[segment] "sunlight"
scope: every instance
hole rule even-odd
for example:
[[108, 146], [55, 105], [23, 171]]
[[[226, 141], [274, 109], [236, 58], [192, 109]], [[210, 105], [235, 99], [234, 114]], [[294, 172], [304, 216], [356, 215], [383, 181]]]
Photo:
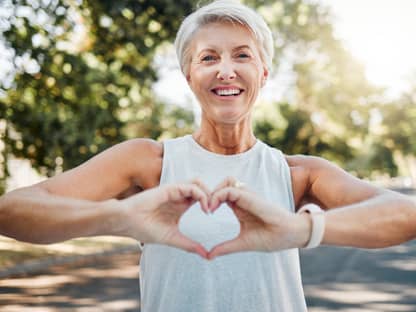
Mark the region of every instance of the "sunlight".
[[367, 78], [373, 83], [378, 86], [386, 87], [389, 95], [397, 95], [406, 89], [411, 78], [416, 72], [416, 42], [414, 38], [416, 34], [416, 20], [414, 16], [416, 12], [416, 2], [411, 0], [402, 0], [398, 1], [388, 0], [373, 1], [343, 0], [321, 0], [321, 2], [327, 4], [334, 13], [334, 24], [336, 36], [343, 41], [347, 49], [365, 66]]

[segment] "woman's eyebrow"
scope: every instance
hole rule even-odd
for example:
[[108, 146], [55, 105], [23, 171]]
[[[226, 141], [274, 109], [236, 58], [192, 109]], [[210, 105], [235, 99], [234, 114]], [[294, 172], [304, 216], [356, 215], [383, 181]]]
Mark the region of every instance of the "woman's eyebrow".
[[243, 45], [236, 47], [231, 50], [234, 51], [246, 49], [251, 50], [250, 46], [248, 45]]
[[[217, 53], [217, 50], [214, 48], [203, 48], [202, 50], [197, 53], [197, 57], [199, 57], [204, 53]], [[246, 49], [251, 51], [251, 47], [248, 45], [241, 45], [234, 48], [232, 48], [232, 52], [233, 52]]]
[[201, 51], [199, 51], [197, 55], [199, 56], [203, 53], [209, 52], [212, 53], [216, 53], [216, 50], [211, 48], [206, 48], [202, 49]]

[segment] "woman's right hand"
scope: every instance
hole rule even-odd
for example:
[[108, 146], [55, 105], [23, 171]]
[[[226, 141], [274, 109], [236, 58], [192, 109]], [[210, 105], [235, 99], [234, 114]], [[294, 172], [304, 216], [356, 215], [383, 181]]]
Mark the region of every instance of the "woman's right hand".
[[202, 208], [206, 213], [208, 210], [208, 199], [209, 193], [204, 185], [201, 182], [197, 181], [192, 183], [165, 185], [144, 191], [121, 201], [120, 202], [124, 208], [126, 225], [123, 229], [123, 234], [136, 239], [143, 243], [150, 243], [165, 244], [198, 254], [202, 257], [206, 259], [208, 254], [202, 245], [192, 240], [185, 236], [179, 231], [178, 226], [179, 219], [186, 210], [196, 202], [200, 202]]
[[308, 241], [311, 229], [311, 221], [308, 215], [296, 214], [289, 211], [278, 206], [278, 204], [268, 202], [252, 192], [243, 187], [236, 187], [238, 184], [236, 180], [232, 178], [227, 178], [211, 195], [209, 211], [214, 212], [223, 202], [227, 203], [234, 212], [240, 223], [240, 234], [234, 239], [223, 243], [213, 248], [209, 253], [208, 258], [212, 259], [219, 256], [236, 252], [247, 251], [265, 251], [270, 252], [293, 248], [298, 248], [304, 246]]

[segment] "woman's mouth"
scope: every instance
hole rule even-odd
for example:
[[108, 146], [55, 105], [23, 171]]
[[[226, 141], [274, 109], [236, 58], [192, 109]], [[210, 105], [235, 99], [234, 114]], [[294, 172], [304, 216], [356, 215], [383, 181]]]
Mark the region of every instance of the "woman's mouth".
[[244, 90], [243, 89], [235, 88], [215, 88], [210, 91], [219, 96], [229, 97], [230, 96], [237, 96], [241, 94]]

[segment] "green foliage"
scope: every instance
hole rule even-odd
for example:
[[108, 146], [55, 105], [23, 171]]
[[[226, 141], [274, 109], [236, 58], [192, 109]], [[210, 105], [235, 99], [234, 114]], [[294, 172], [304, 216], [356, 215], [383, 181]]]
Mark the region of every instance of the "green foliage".
[[[265, 17], [272, 29], [277, 47], [277, 74], [282, 66], [290, 66], [295, 78], [285, 103], [276, 103], [274, 108], [286, 122], [277, 124], [269, 114], [256, 122], [256, 134], [270, 144], [281, 149], [287, 154], [298, 153], [323, 156], [346, 166], [357, 156], [361, 150], [356, 141], [363, 141], [368, 134], [368, 126], [369, 118], [368, 111], [370, 99], [381, 92], [367, 82], [362, 65], [357, 63], [334, 36], [329, 12], [321, 5], [298, 0], [296, 1], [263, 1], [258, 9]], [[366, 168], [354, 168], [360, 172]]]
[[[373, 163], [378, 164], [380, 160], [385, 161], [377, 168], [393, 175], [397, 174], [399, 170], [398, 165], [402, 165], [401, 174], [406, 174], [412, 177], [414, 183], [416, 183], [416, 127], [416, 83], [412, 89], [405, 93], [395, 102], [377, 106], [377, 112], [380, 114], [381, 120], [377, 128], [377, 135], [374, 139], [374, 145], [375, 149], [380, 151], [373, 160]], [[390, 164], [385, 162], [394, 162], [394, 167]]]
[[[64, 169], [70, 168], [85, 160], [98, 151], [121, 140], [123, 137], [120, 131], [122, 124], [116, 117], [117, 110], [119, 109], [117, 97], [101, 88], [113, 77], [90, 69], [83, 61], [65, 53], [58, 53], [48, 64], [49, 66], [34, 76], [24, 73], [16, 77], [16, 89], [9, 90], [7, 99], [5, 103], [8, 108], [6, 117], [11, 128], [16, 135], [10, 137], [11, 142], [10, 148], [12, 153], [18, 157], [28, 157], [34, 167], [42, 169], [44, 174], [53, 174], [57, 165], [63, 165]], [[60, 70], [69, 65], [71, 70], [66, 73]]]
[[404, 94], [397, 102], [384, 105], [378, 108], [382, 117], [382, 121], [379, 138], [379, 144], [390, 150], [397, 150], [404, 154], [416, 155], [416, 149], [416, 93], [414, 94]]
[[323, 131], [311, 120], [311, 116], [305, 111], [299, 110], [286, 103], [276, 104], [274, 109], [278, 111], [281, 116], [286, 122], [278, 123], [274, 120], [266, 118], [259, 119], [255, 125], [255, 132], [258, 138], [270, 145], [281, 149], [287, 154], [295, 154], [320, 155], [342, 163], [346, 162], [353, 156], [349, 147], [343, 138], [334, 137]]

